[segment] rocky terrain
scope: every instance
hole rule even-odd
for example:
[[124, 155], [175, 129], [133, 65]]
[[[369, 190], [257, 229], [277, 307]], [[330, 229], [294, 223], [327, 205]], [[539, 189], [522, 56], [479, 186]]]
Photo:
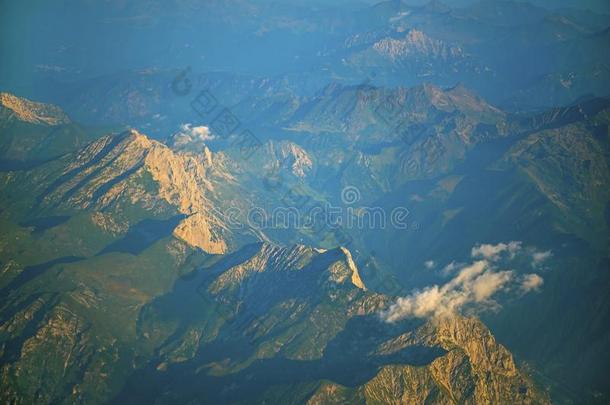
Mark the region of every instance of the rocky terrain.
[[[370, 402], [509, 402], [542, 403], [549, 397], [518, 369], [511, 355], [478, 319], [460, 317], [384, 322], [379, 315], [395, 298], [369, 289], [349, 249], [345, 247], [326, 249], [298, 245], [283, 247], [269, 242], [250, 244], [257, 232], [230, 228], [214, 209], [232, 193], [239, 193], [238, 182], [244, 179], [227, 153], [177, 151], [134, 130], [99, 137], [87, 145], [29, 169], [2, 171], [2, 227], [7, 230], [0, 240], [1, 277], [0, 341], [2, 400], [8, 402], [50, 402], [161, 401], [324, 403], [329, 401]], [[314, 162], [303, 148], [291, 143], [271, 144], [264, 153], [286, 162], [294, 179], [306, 177]], [[36, 123], [43, 132], [46, 124]]]
[[281, 0], [66, 0], [59, 2], [3, 2], [0, 14], [0, 369], [0, 400], [4, 403], [397, 403], [609, 403], [610, 271], [610, 5], [602, 0]]

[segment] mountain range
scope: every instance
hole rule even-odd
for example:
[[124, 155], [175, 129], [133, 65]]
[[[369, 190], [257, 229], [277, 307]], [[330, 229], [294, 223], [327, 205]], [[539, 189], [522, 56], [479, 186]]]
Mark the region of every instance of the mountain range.
[[[207, 398], [233, 402], [246, 397], [290, 402], [340, 400], [361, 402], [422, 401], [548, 402], [542, 386], [533, 384], [532, 376], [519, 371], [511, 355], [477, 319], [456, 317], [386, 323], [380, 317], [398, 291], [389, 291], [384, 274], [394, 274], [404, 286], [439, 282], [439, 274], [416, 272], [417, 263], [444, 243], [439, 234], [451, 239], [459, 228], [485, 213], [486, 205], [461, 207], [470, 192], [486, 182], [489, 205], [501, 200], [505, 187], [514, 187], [512, 202], [495, 214], [500, 222], [516, 210], [529, 210], [520, 223], [536, 244], [563, 238], [566, 259], [605, 248], [596, 244], [608, 229], [602, 224], [607, 202], [607, 101], [601, 100], [523, 118], [504, 113], [462, 87], [447, 90], [427, 86], [388, 93], [384, 89], [328, 87], [288, 118], [289, 131], [322, 137], [314, 125], [343, 138], [334, 143], [354, 142], [357, 148], [339, 151], [329, 143], [319, 150], [271, 140], [245, 161], [238, 160], [240, 147], [214, 153], [205, 146], [201, 153], [152, 140], [135, 130], [97, 136], [82, 147], [83, 132], [56, 107], [3, 94], [3, 151], [13, 158], [15, 146], [27, 153], [2, 172], [3, 270], [3, 382], [6, 400], [71, 401], [163, 398], [183, 401], [205, 394], [216, 382], [232, 388]], [[413, 209], [422, 229], [412, 232], [346, 229], [352, 235], [349, 248], [359, 253], [356, 262], [347, 248], [331, 249], [306, 229], [278, 231], [257, 228], [242, 217], [238, 227], [224, 212], [230, 201], [243, 204], [245, 195], [260, 205], [280, 203], [256, 177], [259, 159], [281, 170], [289, 183], [306, 184], [318, 197], [333, 202], [332, 188], [354, 176], [385, 181], [359, 183], [361, 194], [384, 196], [369, 202], [381, 205], [427, 203], [424, 211]], [[402, 105], [408, 125], [438, 126], [436, 132], [425, 131], [409, 142], [375, 135], [385, 123], [374, 110], [379, 99], [388, 94]], [[390, 153], [438, 161], [439, 144], [444, 164], [425, 164], [426, 170], [410, 172], [400, 159], [393, 158], [395, 177], [377, 174], [376, 156]], [[524, 303], [509, 300], [508, 309], [485, 318], [503, 334], [505, 322], [527, 331], [537, 319], [514, 317]], [[569, 182], [552, 168], [561, 162], [563, 142], [569, 142], [572, 155], [582, 149], [582, 162], [573, 165]], [[50, 134], [62, 134], [64, 149], [56, 156], [21, 145], [35, 145]], [[544, 290], [528, 299], [533, 308], [551, 318], [561, 316]], [[459, 248], [489, 235], [480, 227], [444, 256], [459, 258]], [[571, 270], [555, 268], [544, 274], [545, 283], [563, 285]], [[482, 146], [497, 151], [495, 161], [478, 161], [472, 158]], [[354, 154], [356, 163], [343, 172], [337, 163], [336, 154]], [[398, 244], [416, 246], [407, 257], [393, 254]], [[336, 178], [316, 191], [317, 178], [331, 172]], [[527, 354], [535, 340], [513, 345]], [[591, 269], [593, 284], [604, 274]], [[539, 147], [551, 151], [539, 160]], [[402, 274], [392, 269], [403, 267], [414, 269]], [[538, 344], [548, 345], [555, 340], [548, 336]], [[370, 133], [361, 143], [354, 135]], [[44, 356], [54, 346], [54, 360]], [[581, 320], [585, 307], [573, 315]], [[304, 239], [316, 248], [297, 244]], [[160, 391], [149, 391], [152, 380]], [[588, 211], [577, 211], [587, 201]], [[599, 201], [597, 212], [589, 201]], [[531, 354], [531, 365], [541, 359]], [[202, 385], [187, 382], [201, 379]]]
[[609, 403], [610, 328], [610, 101], [609, 16], [579, 4], [493, 0], [442, 2], [437, 1], [273, 2], [265, 0], [129, 2], [2, 3], [0, 9], [0, 171], [0, 399], [7, 403], [417, 403]]

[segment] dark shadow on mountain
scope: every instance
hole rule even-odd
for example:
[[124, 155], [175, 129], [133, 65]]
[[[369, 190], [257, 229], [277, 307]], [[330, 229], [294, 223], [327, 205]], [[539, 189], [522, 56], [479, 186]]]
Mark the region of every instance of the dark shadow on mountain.
[[225, 255], [217, 262], [211, 266], [197, 269], [183, 276], [176, 281], [171, 292], [157, 298], [143, 308], [138, 317], [136, 326], [138, 335], [142, 337], [151, 323], [170, 321], [176, 324], [173, 333], [158, 350], [159, 351], [182, 336], [188, 328], [195, 322], [200, 321], [206, 308], [212, 308], [213, 316], [220, 319], [229, 319], [232, 315], [228, 309], [220, 305], [207, 295], [205, 291], [212, 281], [219, 275], [231, 268], [247, 261], [260, 251], [262, 243], [254, 243], [245, 246], [236, 252]]
[[602, 97], [584, 96], [577, 100], [571, 104], [564, 107], [557, 107], [549, 109], [539, 114], [529, 116], [520, 120], [521, 125], [532, 128], [535, 132], [543, 130], [558, 128], [563, 126], [582, 121], [594, 116], [610, 106], [610, 98]]
[[[317, 291], [321, 292], [319, 284], [320, 275], [334, 262], [345, 258], [340, 249], [331, 250], [314, 257], [312, 261], [299, 270], [293, 269], [284, 269], [277, 271], [268, 268], [256, 274], [238, 287], [242, 291], [236, 297], [231, 294], [213, 295], [207, 290], [219, 275], [239, 264], [244, 263], [260, 251], [261, 243], [249, 245], [221, 260], [212, 267], [195, 271], [177, 281], [170, 293], [158, 298], [143, 309], [138, 320], [139, 334], [143, 333], [146, 327], [155, 328], [156, 322], [169, 322], [175, 325], [172, 334], [162, 346], [169, 346], [191, 326], [201, 322], [217, 322], [221, 324], [220, 334], [225, 343], [233, 347], [242, 346], [244, 342], [231, 343], [232, 337], [241, 336], [251, 323], [264, 316], [279, 303], [291, 299], [297, 299], [315, 306], [320, 300], [320, 294], [311, 294]], [[283, 333], [290, 325], [275, 328], [266, 338], [268, 339]], [[246, 337], [246, 346], [252, 346], [252, 337]], [[337, 289], [354, 287], [337, 285]], [[240, 355], [246, 356], [249, 354], [239, 350]], [[205, 315], [212, 319], [204, 319]]]
[[[31, 317], [27, 321], [26, 325], [20, 333], [3, 342], [3, 349], [0, 355], [0, 364], [8, 364], [19, 360], [21, 354], [21, 350], [25, 342], [35, 335], [38, 330], [40, 324], [45, 318], [52, 307], [56, 305], [57, 301], [57, 294], [52, 294], [45, 302], [39, 310], [34, 312]], [[11, 319], [19, 312], [27, 308], [43, 295], [37, 294], [31, 296], [15, 307], [2, 309], [2, 323]]]
[[[36, 199], [36, 205], [40, 205], [45, 198], [63, 184], [71, 180], [79, 174], [86, 170], [88, 168], [98, 163], [123, 140], [127, 137], [127, 133], [117, 135], [113, 136], [111, 140], [89, 161], [84, 165], [73, 169], [63, 174], [47, 187]], [[93, 176], [93, 174], [91, 174], [82, 180], [68, 192], [73, 194], [78, 188]], [[109, 162], [101, 168], [99, 168], [93, 173], [97, 174], [102, 169], [106, 167], [111, 162]]]
[[[343, 330], [327, 345], [322, 358], [313, 360], [301, 360], [279, 357], [257, 360], [245, 369], [222, 376], [209, 375], [206, 364], [232, 358], [235, 348], [247, 347], [241, 338], [220, 342], [216, 341], [204, 346], [194, 359], [181, 363], [171, 365], [164, 371], [156, 370], [159, 360], [136, 373], [131, 377], [121, 393], [113, 402], [121, 403], [126, 401], [144, 403], [167, 394], [177, 395], [176, 400], [183, 402], [194, 400], [204, 403], [231, 403], [239, 401], [254, 402], [270, 387], [312, 383], [327, 380], [349, 387], [357, 387], [372, 379], [384, 365], [397, 364], [415, 366], [425, 366], [447, 351], [439, 347], [415, 345], [407, 346], [393, 353], [381, 354], [376, 352], [380, 344], [407, 331], [416, 329], [422, 321], [414, 321], [398, 324], [386, 324], [374, 316], [357, 316], [350, 319]], [[256, 349], [252, 348], [252, 355]]]
[[2, 302], [6, 299], [10, 293], [18, 289], [26, 283], [43, 274], [55, 265], [73, 263], [84, 260], [86, 258], [74, 256], [65, 256], [41, 264], [25, 267], [21, 273], [20, 273], [8, 283], [5, 287], [0, 290], [0, 296], [2, 296]]
[[[196, 270], [176, 282], [172, 291], [144, 307], [138, 319], [137, 334], [141, 339], [164, 330], [170, 334], [157, 348], [155, 359], [132, 376], [115, 402], [148, 402], [169, 393], [178, 395], [177, 400], [210, 403], [228, 403], [240, 400], [251, 401], [272, 386], [308, 383], [330, 380], [349, 387], [361, 386], [375, 376], [384, 365], [395, 364], [424, 366], [446, 352], [441, 348], [412, 345], [399, 348], [394, 352], [378, 353], [380, 345], [410, 330], [415, 330], [424, 323], [420, 320], [411, 320], [393, 324], [384, 323], [375, 315], [352, 317], [342, 326], [344, 314], [337, 313], [339, 323], [328, 328], [340, 327], [340, 331], [325, 347], [321, 359], [301, 360], [285, 357], [281, 352], [274, 358], [256, 360], [246, 368], [226, 375], [210, 375], [210, 364], [246, 364], [262, 346], [281, 341], [283, 335], [297, 323], [311, 322], [311, 314], [323, 300], [328, 303], [326, 287], [320, 284], [320, 278], [333, 262], [344, 259], [343, 253], [337, 249], [317, 255], [301, 269], [273, 269], [274, 264], [235, 286], [227, 284], [227, 288], [238, 288], [239, 292], [215, 295], [208, 288], [222, 273], [250, 259], [260, 251], [261, 243], [247, 246], [209, 267]], [[213, 341], [202, 344], [192, 359], [171, 365], [163, 372], [156, 368], [182, 340], [191, 327], [200, 327], [204, 330], [219, 330]], [[291, 312], [277, 312], [279, 303], [292, 299], [307, 303], [308, 308], [297, 316]], [[252, 330], [252, 326], [269, 316], [277, 315], [286, 317], [261, 334]], [[353, 291], [354, 286], [337, 284], [333, 293], [341, 296], [343, 291]], [[342, 302], [336, 302], [337, 310], [341, 310]], [[233, 302], [234, 294], [238, 301]]]
[[52, 228], [62, 224], [69, 220], [72, 216], [65, 216], [59, 215], [57, 216], [51, 216], [43, 217], [32, 219], [18, 223], [22, 227], [34, 227], [32, 234], [41, 234], [45, 231]]
[[92, 200], [96, 201], [105, 194], [115, 185], [127, 178], [141, 168], [142, 164], [141, 163], [135, 165], [121, 174], [121, 175], [115, 177], [102, 185], [94, 192], [92, 196]]
[[59, 157], [58, 156], [47, 159], [38, 159], [24, 160], [4, 159], [0, 159], [0, 172], [17, 171], [23, 171], [30, 170], [45, 164]]
[[123, 238], [110, 244], [100, 251], [97, 256], [113, 252], [128, 253], [135, 255], [139, 254], [146, 249], [159, 240], [171, 235], [178, 224], [188, 216], [180, 214], [164, 220], [146, 219], [136, 224], [131, 227]]

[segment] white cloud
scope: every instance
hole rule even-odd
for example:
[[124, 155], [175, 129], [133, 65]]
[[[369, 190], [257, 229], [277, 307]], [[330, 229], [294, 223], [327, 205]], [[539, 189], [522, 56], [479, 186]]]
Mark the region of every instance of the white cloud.
[[487, 260], [481, 260], [462, 268], [454, 278], [442, 286], [435, 285], [414, 292], [408, 296], [400, 298], [385, 311], [380, 314], [385, 321], [392, 322], [407, 318], [421, 318], [445, 316], [453, 314], [468, 306], [476, 306], [480, 308], [498, 306], [491, 298], [494, 294], [504, 289], [513, 276], [513, 271], [496, 271]]
[[431, 260], [429, 260], [425, 262], [424, 265], [427, 269], [432, 269], [436, 266], [435, 261]]
[[536, 291], [540, 289], [544, 282], [543, 278], [536, 274], [527, 274], [522, 278], [521, 287], [522, 291], [525, 293], [532, 291]]
[[511, 260], [521, 248], [522, 242], [518, 241], [512, 241], [508, 243], [499, 243], [495, 245], [489, 244], [481, 244], [472, 248], [471, 253], [472, 258], [482, 258], [494, 261], [498, 260], [502, 254], [507, 253]]
[[476, 278], [472, 284], [472, 290], [475, 302], [483, 302], [491, 298], [494, 293], [502, 289], [511, 279], [513, 275], [512, 271], [493, 272], [489, 271]]
[[215, 136], [212, 135], [209, 128], [206, 126], [193, 126], [189, 123], [180, 125], [180, 131], [173, 135], [172, 140], [173, 146], [178, 147], [178, 148], [191, 145], [195, 146], [199, 146], [204, 143], [211, 140], [215, 139]]
[[[388, 322], [394, 322], [407, 318], [431, 318], [449, 315], [464, 311], [478, 311], [499, 307], [493, 296], [502, 292], [514, 292], [519, 290], [523, 293], [537, 290], [543, 285], [543, 278], [535, 274], [527, 274], [518, 278], [513, 270], [500, 270], [499, 265], [500, 258], [505, 265], [507, 259], [514, 260], [519, 253], [521, 258], [529, 256], [530, 249], [522, 250], [522, 242], [514, 241], [508, 243], [490, 244], [481, 244], [474, 247], [471, 251], [471, 257], [480, 259], [468, 264], [457, 264], [453, 262], [443, 268], [443, 275], [455, 274], [452, 278], [443, 285], [433, 285], [413, 292], [407, 296], [398, 298], [387, 310], [381, 311], [380, 315], [382, 319]], [[540, 252], [545, 254], [539, 256], [544, 261], [550, 253]], [[522, 262], [520, 258], [516, 263]]]
[[533, 267], [537, 267], [552, 256], [552, 251], [550, 250], [546, 250], [548, 251], [534, 251], [532, 254], [532, 265]]
[[470, 281], [476, 276], [480, 274], [488, 268], [489, 264], [486, 260], [483, 260], [472, 263], [471, 265], [463, 267], [455, 278], [446, 284], [452, 288], [460, 285]]

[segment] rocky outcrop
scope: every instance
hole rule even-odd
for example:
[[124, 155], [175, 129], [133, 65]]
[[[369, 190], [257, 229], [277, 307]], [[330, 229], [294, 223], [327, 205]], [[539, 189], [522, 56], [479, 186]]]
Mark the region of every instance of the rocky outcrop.
[[57, 106], [50, 104], [35, 102], [15, 96], [9, 93], [0, 93], [0, 121], [4, 119], [9, 119], [12, 117], [22, 121], [34, 124], [54, 126], [57, 125], [68, 124], [71, 122], [67, 115]]
[[[315, 271], [320, 271], [320, 283], [332, 282], [340, 284], [349, 283], [360, 289], [366, 289], [360, 277], [357, 268], [352, 259], [351, 254], [345, 247], [336, 250], [320, 252], [310, 247], [299, 245], [288, 248], [262, 243], [260, 248], [254, 256], [222, 273], [209, 287], [210, 292], [214, 294], [233, 291], [239, 289], [242, 294], [246, 294], [245, 286], [255, 283], [258, 275], [265, 276], [261, 273], [268, 273], [272, 275], [279, 272], [279, 277], [286, 277], [285, 272], [298, 272], [309, 266], [307, 270], [309, 276]], [[328, 259], [328, 263], [325, 267], [311, 268], [311, 262], [316, 259]]]
[[511, 403], [534, 404], [549, 403], [548, 397], [537, 390], [529, 379], [518, 371], [510, 354], [505, 348], [497, 343], [487, 328], [475, 318], [465, 318], [457, 316], [431, 320], [419, 328], [379, 345], [379, 354], [390, 355], [413, 347], [442, 347], [446, 352], [422, 367], [405, 364], [394, 364], [383, 366], [373, 378], [360, 387], [350, 388], [332, 383], [324, 383], [309, 399], [308, 404], [340, 403], [342, 399], [366, 403], [408, 403], [419, 404], [426, 403], [443, 404], [466, 403]]
[[286, 143], [281, 143], [278, 150], [276, 152], [278, 160], [282, 162], [289, 167], [294, 175], [298, 177], [305, 177], [308, 172], [311, 171], [313, 165], [312, 160], [308, 153], [300, 146], [292, 142], [288, 142]]
[[24, 170], [80, 149], [92, 141], [97, 137], [96, 130], [91, 130], [71, 122], [67, 115], [58, 107], [54, 105], [35, 102], [6, 93], [0, 93], [0, 169], [5, 170]]
[[[214, 164], [210, 153], [203, 155], [178, 153], [161, 143], [150, 139], [134, 130], [120, 134], [103, 137], [71, 156], [66, 157], [67, 164], [41, 195], [40, 202], [51, 206], [113, 212], [116, 220], [129, 222], [134, 218], [133, 207], [138, 207], [142, 212], [140, 218], [147, 212], [153, 215], [164, 215], [181, 214], [185, 216], [174, 231], [175, 236], [209, 253], [224, 253], [227, 249], [226, 235], [228, 231], [226, 227], [214, 212], [214, 173], [219, 170]], [[101, 226], [108, 226], [106, 220]]]
[[460, 47], [450, 46], [442, 41], [431, 38], [421, 31], [416, 29], [410, 29], [403, 39], [384, 38], [378, 41], [373, 44], [373, 49], [380, 54], [393, 60], [412, 57], [425, 57], [445, 61], [464, 57], [464, 52]]

